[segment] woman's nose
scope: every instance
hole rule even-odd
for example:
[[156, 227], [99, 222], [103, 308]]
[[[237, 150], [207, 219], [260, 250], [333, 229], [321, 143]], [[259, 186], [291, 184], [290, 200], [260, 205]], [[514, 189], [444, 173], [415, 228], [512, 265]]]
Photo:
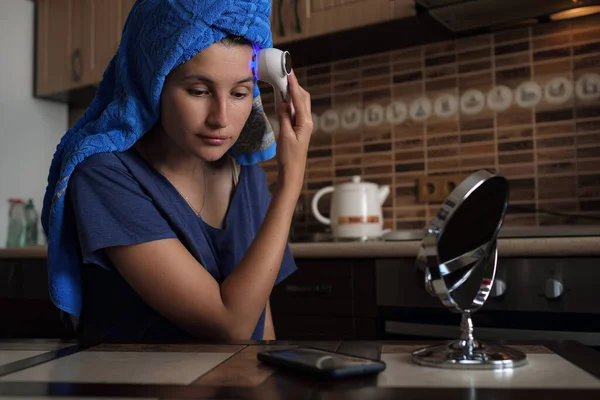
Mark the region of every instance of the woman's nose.
[[219, 129], [227, 127], [229, 125], [228, 116], [228, 107], [227, 103], [225, 99], [214, 98], [211, 107], [207, 120], [207, 124], [211, 127], [215, 129]]

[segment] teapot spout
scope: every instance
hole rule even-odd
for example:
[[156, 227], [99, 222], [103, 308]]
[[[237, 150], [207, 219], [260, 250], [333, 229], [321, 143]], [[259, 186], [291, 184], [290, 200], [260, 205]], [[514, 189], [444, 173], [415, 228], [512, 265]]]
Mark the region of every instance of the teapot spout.
[[380, 205], [383, 205], [389, 195], [390, 191], [390, 186], [388, 185], [384, 185], [379, 187], [379, 193], [378, 191], [379, 197]]

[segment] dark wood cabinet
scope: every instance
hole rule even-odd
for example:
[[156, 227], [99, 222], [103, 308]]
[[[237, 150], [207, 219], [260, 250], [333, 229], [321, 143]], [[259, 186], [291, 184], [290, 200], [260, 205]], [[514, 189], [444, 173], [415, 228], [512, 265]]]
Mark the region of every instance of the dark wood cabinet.
[[74, 337], [74, 332], [62, 323], [59, 310], [55, 307], [48, 295], [48, 285], [46, 263], [45, 259], [5, 259], [0, 261], [0, 322], [0, 338], [60, 338], [65, 339]]
[[277, 45], [365, 26], [408, 17], [415, 15], [415, 5], [414, 0], [273, 0], [271, 19], [273, 42]]
[[133, 0], [36, 0], [36, 79], [35, 92], [38, 97], [50, 97], [83, 87], [97, 85], [101, 80], [104, 71], [117, 50], [125, 20], [134, 2]]
[[322, 339], [345, 339], [368, 340], [375, 339], [376, 298], [375, 291], [375, 260], [318, 260], [297, 260], [298, 271], [274, 288], [271, 297], [271, 305], [277, 338], [283, 340]]
[[[101, 80], [104, 71], [117, 50], [124, 25], [135, 0], [36, 0], [37, 12], [36, 22], [37, 26], [36, 53], [37, 53], [35, 94], [41, 97], [57, 97], [75, 89], [97, 85]], [[282, 44], [407, 17], [415, 15], [414, 0], [273, 0], [271, 23], [274, 46], [278, 46]]]
[[[297, 261], [298, 271], [275, 287], [271, 296], [272, 310], [277, 339], [285, 340], [324, 339], [375, 340], [376, 297], [375, 288], [375, 260], [318, 260], [302, 259]], [[0, 259], [0, 321], [0, 337], [24, 337], [69, 338], [74, 337], [74, 333], [61, 322], [59, 312], [48, 296], [46, 259]]]
[[82, 72], [84, 85], [97, 85], [102, 79], [103, 73], [115, 54], [119, 44], [126, 15], [122, 16], [122, 0], [84, 0], [83, 25], [85, 28], [82, 31], [84, 61]]
[[83, 11], [83, 0], [36, 0], [36, 22], [37, 26], [36, 33], [36, 80], [35, 91], [37, 96], [43, 96], [65, 91], [75, 88], [82, 85], [82, 56], [81, 27]]

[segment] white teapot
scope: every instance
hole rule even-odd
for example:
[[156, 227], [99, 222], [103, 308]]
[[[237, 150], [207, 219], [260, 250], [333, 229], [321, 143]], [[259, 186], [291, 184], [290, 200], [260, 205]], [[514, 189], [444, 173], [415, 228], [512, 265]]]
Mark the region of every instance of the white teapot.
[[[361, 176], [353, 176], [352, 181], [322, 188], [313, 197], [311, 206], [313, 214], [318, 221], [331, 227], [333, 237], [344, 239], [368, 239], [377, 238], [390, 230], [383, 230], [383, 223], [382, 206], [390, 192], [390, 188], [387, 184], [380, 187], [374, 183], [361, 182]], [[324, 217], [318, 210], [318, 203], [321, 197], [329, 193], [333, 193], [330, 208], [330, 219]]]

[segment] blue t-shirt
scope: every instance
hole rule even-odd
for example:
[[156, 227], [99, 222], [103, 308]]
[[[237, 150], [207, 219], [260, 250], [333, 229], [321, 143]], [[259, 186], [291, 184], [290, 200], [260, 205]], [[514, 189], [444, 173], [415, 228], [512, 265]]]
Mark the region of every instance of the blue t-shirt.
[[[180, 340], [193, 339], [190, 335], [159, 314], [143, 301], [121, 276], [103, 252], [105, 247], [136, 244], [167, 238], [178, 238], [189, 251], [218, 282], [222, 283], [238, 264], [259, 230], [270, 201], [264, 172], [259, 165], [241, 166], [239, 180], [226, 215], [223, 229], [214, 228], [198, 217], [172, 184], [145, 161], [134, 148], [120, 153], [100, 153], [87, 158], [77, 166], [70, 179], [67, 209], [71, 211], [76, 223], [82, 260], [82, 310], [78, 331], [82, 337], [101, 337], [119, 340]], [[276, 285], [297, 269], [290, 250], [287, 245]], [[265, 311], [264, 309], [250, 339], [257, 340], [263, 339]]]

